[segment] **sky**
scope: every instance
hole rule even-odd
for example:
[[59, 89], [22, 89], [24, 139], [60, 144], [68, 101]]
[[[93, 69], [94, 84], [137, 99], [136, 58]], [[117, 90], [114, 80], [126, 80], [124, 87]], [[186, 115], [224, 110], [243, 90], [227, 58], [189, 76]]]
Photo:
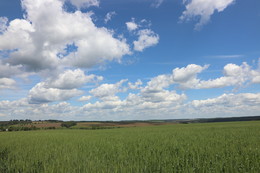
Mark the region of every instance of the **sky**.
[[174, 119], [252, 116], [260, 115], [260, 0], [254, 0], [112, 0], [0, 0], [0, 120], [21, 119], [43, 120], [45, 119], [101, 121], [110, 120], [129, 120]]

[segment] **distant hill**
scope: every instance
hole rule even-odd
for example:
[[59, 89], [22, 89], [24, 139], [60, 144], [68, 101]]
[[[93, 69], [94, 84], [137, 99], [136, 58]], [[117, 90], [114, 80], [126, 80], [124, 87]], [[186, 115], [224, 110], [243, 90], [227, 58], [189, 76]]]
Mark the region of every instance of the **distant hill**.
[[177, 121], [180, 123], [201, 123], [218, 122], [223, 122], [240, 121], [249, 121], [260, 120], [260, 116], [250, 116], [246, 117], [229, 117], [213, 118], [204, 118], [183, 120]]

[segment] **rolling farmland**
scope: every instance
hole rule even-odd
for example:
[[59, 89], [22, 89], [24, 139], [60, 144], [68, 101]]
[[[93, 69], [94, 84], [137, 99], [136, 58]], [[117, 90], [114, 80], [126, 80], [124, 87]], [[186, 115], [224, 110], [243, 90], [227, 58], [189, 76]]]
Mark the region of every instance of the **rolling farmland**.
[[249, 121], [247, 122], [204, 123], [186, 124], [177, 124], [157, 126], [151, 126], [93, 130], [68, 129], [6, 132], [0, 132], [0, 172], [42, 172], [46, 173], [67, 172], [141, 172], [233, 172], [260, 172], [260, 121]]

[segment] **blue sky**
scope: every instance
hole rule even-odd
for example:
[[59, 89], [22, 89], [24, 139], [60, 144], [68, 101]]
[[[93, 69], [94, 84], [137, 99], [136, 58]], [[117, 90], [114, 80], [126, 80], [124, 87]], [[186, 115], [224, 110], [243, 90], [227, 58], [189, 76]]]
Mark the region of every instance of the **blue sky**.
[[188, 1], [166, 0], [127, 0], [123, 1], [91, 0], [11, 0], [0, 2], [0, 120], [19, 119], [29, 118], [34, 120], [43, 119], [84, 120], [166, 119], [185, 118], [243, 116], [249, 116], [260, 115], [260, 40], [260, 2], [256, 0], [245, 1], [239, 0], [192, 0]]

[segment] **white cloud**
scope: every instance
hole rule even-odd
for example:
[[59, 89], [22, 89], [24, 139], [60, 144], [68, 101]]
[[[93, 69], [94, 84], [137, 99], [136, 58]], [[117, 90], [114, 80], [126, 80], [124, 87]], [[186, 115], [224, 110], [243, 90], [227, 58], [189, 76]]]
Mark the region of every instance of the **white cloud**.
[[140, 86], [143, 84], [141, 80], [139, 78], [135, 83], [131, 83], [131, 82], [128, 83], [129, 89], [133, 89], [132, 90], [136, 89], [140, 89]]
[[240, 87], [250, 81], [252, 77], [251, 75], [251, 71], [250, 66], [246, 63], [245, 62], [240, 66], [239, 66], [235, 64], [227, 64], [224, 68], [223, 72], [224, 76], [219, 78], [208, 80], [206, 81], [202, 80], [194, 87], [199, 89], [208, 88], [217, 88], [229, 86], [233, 86]]
[[167, 88], [172, 85], [177, 85], [181, 89], [202, 89], [217, 88], [221, 88], [231, 86], [235, 87], [236, 89], [247, 85], [251, 83], [259, 83], [260, 76], [260, 72], [258, 69], [254, 70], [244, 61], [240, 66], [235, 64], [228, 64], [224, 66], [223, 72], [223, 76], [213, 79], [205, 80], [199, 79], [197, 75], [201, 73], [209, 67], [209, 65], [202, 66], [194, 64], [190, 64], [185, 67], [180, 68], [176, 68], [172, 70], [172, 74], [163, 74], [156, 77], [152, 78], [142, 90], [146, 90], [151, 92], [155, 92]]
[[202, 73], [201, 72], [209, 67], [208, 65], [202, 66], [204, 67], [194, 64], [189, 64], [191, 65], [187, 65], [187, 67], [179, 68], [175, 68], [173, 71], [173, 80], [176, 82], [180, 82], [180, 83], [189, 81], [190, 80], [193, 78], [196, 78], [198, 73]]
[[22, 72], [20, 69], [21, 66], [11, 66], [11, 65], [7, 63], [5, 64], [0, 61], [0, 78], [6, 77], [10, 78], [9, 77], [16, 75], [23, 73]]
[[76, 113], [76, 108], [71, 106], [69, 103], [65, 102], [61, 102], [57, 104], [47, 105], [49, 104], [29, 104], [27, 99], [19, 99], [21, 100], [9, 101], [0, 101], [0, 108], [5, 116], [6, 120], [15, 119], [30, 119], [34, 120], [45, 119], [61, 119], [70, 120], [74, 118]]
[[192, 107], [194, 107], [193, 112], [197, 114], [201, 113], [201, 114], [205, 116], [210, 115], [214, 117], [231, 116], [248, 116], [257, 115], [260, 110], [260, 93], [243, 93], [239, 94], [224, 94], [218, 97], [204, 100], [195, 100], [191, 102]]
[[107, 61], [111, 61], [115, 60], [120, 61], [123, 55], [130, 54], [129, 48], [125, 41], [126, 40], [118, 40], [114, 39], [109, 31], [103, 28], [96, 32], [94, 31], [88, 39], [83, 39], [76, 42], [76, 43], [78, 47], [78, 51], [74, 53], [69, 55], [68, 57], [64, 59], [64, 63], [68, 65], [72, 64], [73, 65], [79, 67], [85, 67], [87, 68]]
[[93, 96], [83, 96], [79, 98], [78, 101], [82, 101], [81, 102], [85, 101], [89, 101], [92, 97]]
[[[181, 17], [180, 18], [181, 21], [188, 20], [189, 20], [198, 16], [200, 17], [199, 22], [195, 25], [195, 29], [198, 30], [210, 20], [211, 15], [213, 15], [215, 11], [220, 12], [221, 12], [235, 1], [236, 0], [190, 0], [189, 3], [186, 4], [186, 10], [183, 12]], [[186, 0], [184, 0], [184, 3], [186, 3]]]
[[16, 84], [15, 80], [8, 78], [0, 78], [0, 90], [3, 89], [14, 89]]
[[[143, 28], [150, 28], [151, 24], [151, 22], [146, 21], [148, 20], [142, 19], [139, 23], [139, 24], [136, 23], [134, 18], [132, 18], [132, 21], [128, 22], [126, 22], [126, 25], [129, 32], [133, 32], [135, 34], [134, 35], [138, 36], [138, 39], [133, 42], [134, 46], [134, 50], [142, 52], [144, 49], [149, 47], [154, 46], [159, 43], [159, 35], [150, 29], [140, 29]], [[134, 32], [132, 31], [136, 31]]]
[[155, 45], [158, 44], [159, 40], [159, 35], [153, 32], [152, 30], [148, 29], [143, 29], [138, 32], [139, 37], [138, 40], [133, 42], [134, 46], [134, 50], [139, 51], [143, 51], [144, 49]]
[[152, 92], [156, 91], [161, 90], [170, 86], [173, 82], [171, 76], [172, 75], [159, 75], [151, 79], [143, 89], [144, 90], [148, 91], [148, 90]]
[[[99, 82], [98, 76], [93, 75], [85, 75], [84, 72], [78, 69], [74, 70], [67, 70], [63, 73], [48, 78], [44, 81], [39, 83], [29, 91], [28, 98], [26, 99], [14, 101], [0, 101], [0, 105], [1, 113], [5, 115], [2, 119], [12, 119], [12, 117], [22, 117], [34, 119], [46, 119], [51, 118], [90, 120], [110, 120], [133, 119], [193, 118], [204, 117], [239, 116], [250, 116], [257, 115], [260, 110], [260, 93], [224, 94], [215, 98], [210, 98], [203, 100], [196, 100], [188, 101], [188, 96], [184, 93], [179, 93], [172, 88], [172, 86], [177, 86], [177, 88], [194, 89], [210, 88], [231, 86], [235, 87], [252, 83], [255, 78], [259, 76], [259, 66], [256, 70], [245, 62], [240, 65], [230, 64], [225, 65], [223, 69], [223, 76], [214, 79], [206, 80], [200, 79], [198, 75], [208, 68], [208, 65], [201, 66], [195, 64], [191, 64], [181, 68], [174, 68], [170, 74], [164, 74], [156, 76], [146, 83], [139, 80], [132, 83], [125, 79], [115, 83], [103, 84], [89, 91], [88, 95], [82, 96], [84, 92], [76, 89], [90, 82]], [[48, 104], [49, 102], [60, 101], [64, 101], [76, 96], [81, 96], [78, 100], [87, 103], [83, 106], [72, 106], [66, 102]], [[93, 103], [93, 98], [98, 98], [99, 100]], [[119, 93], [123, 94], [125, 97], [119, 96]], [[68, 81], [73, 81], [70, 83], [64, 84]], [[133, 90], [134, 94], [128, 91]], [[69, 87], [63, 87], [64, 85]]]
[[65, 89], [51, 88], [47, 88], [45, 83], [44, 82], [40, 82], [42, 83], [39, 83], [30, 90], [28, 96], [30, 104], [31, 103], [35, 104], [51, 102], [58, 101], [63, 101], [68, 100], [73, 97], [83, 94], [83, 91], [82, 91], [75, 89]]
[[173, 81], [172, 83], [178, 84], [180, 88], [187, 89], [201, 89], [216, 88], [220, 88], [229, 86], [233, 86], [237, 88], [246, 85], [251, 82], [256, 82], [259, 74], [256, 70], [252, 70], [250, 66], [245, 62], [241, 64], [243, 65], [229, 64], [225, 65], [224, 69], [223, 70], [223, 76], [218, 78], [206, 80], [202, 80], [197, 77], [197, 74], [201, 73], [201, 72], [209, 67], [208, 65], [202, 66], [191, 64], [186, 67], [180, 68], [175, 68], [173, 71], [172, 77]]
[[252, 79], [252, 83], [260, 83], [260, 71], [257, 71], [253, 70], [252, 73], [253, 78]]
[[[186, 95], [184, 94], [179, 95], [175, 91], [161, 90], [154, 92], [148, 92], [142, 89], [141, 92], [136, 94], [130, 93], [128, 95], [125, 99], [121, 99], [114, 94], [120, 92], [127, 90], [117, 88], [117, 89], [113, 89], [111, 84], [110, 88], [113, 94], [106, 94], [108, 93], [102, 94], [102, 98], [106, 98], [94, 103], [88, 103], [82, 107], [82, 114], [90, 114], [103, 115], [105, 118], [113, 116], [115, 118], [118, 116], [119, 119], [139, 119], [147, 116], [150, 118], [162, 115], [163, 113], [170, 112], [177, 109], [186, 99]], [[108, 88], [106, 84], [102, 88], [105, 86]], [[118, 84], [113, 85], [119, 85]]]
[[79, 69], [75, 69], [77, 70], [68, 70], [64, 72], [59, 74], [59, 75], [48, 78], [46, 81], [42, 82], [39, 83], [30, 90], [28, 96], [30, 103], [41, 103], [57, 101], [64, 101], [76, 96], [83, 94], [83, 91], [78, 90], [77, 88], [81, 87], [86, 84], [89, 83], [95, 83], [100, 81], [103, 80], [103, 77], [94, 75], [85, 75], [83, 71]]
[[179, 88], [184, 89], [192, 88], [196, 88], [199, 82], [199, 79], [197, 79], [197, 74], [201, 73], [201, 72], [209, 67], [208, 65], [202, 66], [194, 64], [191, 64], [181, 68], [176, 68], [172, 70], [172, 74], [168, 74], [158, 75], [158, 76], [151, 79], [147, 84], [147, 86], [142, 90], [146, 90], [152, 92], [158, 91], [168, 87], [174, 84], [179, 86]]
[[[101, 28], [96, 27], [91, 18], [91, 13], [82, 13], [80, 10], [73, 13], [66, 12], [63, 8], [63, 2], [58, 0], [23, 0], [22, 3], [23, 8], [26, 13], [25, 19], [18, 19], [12, 20], [7, 28], [0, 37], [0, 50], [17, 50], [10, 53], [9, 57], [5, 60], [11, 65], [20, 65], [24, 66], [26, 70], [33, 71], [38, 71], [46, 69], [56, 69], [56, 68], [64, 65], [69, 67], [73, 66], [84, 67], [91, 67], [97, 64], [115, 60], [119, 61], [123, 56], [130, 53], [129, 47], [125, 40], [115, 38], [113, 32], [103, 27]], [[67, 47], [72, 44], [75, 45], [76, 49], [73, 53], [65, 51]], [[60, 58], [59, 54], [63, 54], [64, 56]], [[90, 1], [77, 1], [80, 2], [92, 2]]]
[[121, 86], [128, 80], [124, 79], [120, 81], [114, 84], [103, 84], [96, 88], [91, 90], [89, 93], [98, 98], [102, 100], [113, 100], [119, 98], [114, 95], [120, 92], [126, 91], [127, 88]]
[[134, 30], [138, 29], [139, 25], [138, 27], [138, 24], [135, 23], [135, 19], [133, 18], [132, 17], [132, 21], [128, 22], [126, 22], [127, 29], [130, 31], [134, 31]]
[[112, 18], [112, 17], [116, 15], [116, 12], [114, 11], [110, 11], [112, 12], [108, 12], [105, 17], [104, 22], [107, 23], [108, 23], [108, 20], [109, 22]]
[[4, 114], [6, 119], [22, 118], [39, 119], [63, 119], [67, 120], [71, 119], [78, 120], [111, 120], [134, 119], [161, 119], [165, 118], [169, 119], [180, 118], [192, 118], [238, 116], [250, 116], [257, 115], [260, 111], [260, 93], [224, 94], [218, 97], [204, 100], [195, 100], [187, 103], [183, 102], [187, 99], [185, 94], [176, 94], [175, 91], [169, 91], [165, 90], [154, 97], [158, 100], [150, 100], [151, 97], [147, 97], [142, 95], [129, 93], [126, 99], [122, 100], [118, 98], [114, 100], [105, 100], [100, 102], [98, 101], [94, 103], [88, 103], [83, 106], [71, 106], [68, 102], [63, 102], [56, 104], [42, 104], [38, 105], [34, 104], [29, 104], [27, 99], [23, 99], [14, 101], [0, 101], [0, 105], [1, 113]]
[[79, 69], [75, 69], [77, 70], [68, 70], [60, 74], [56, 77], [53, 77], [49, 79], [45, 82], [45, 86], [49, 88], [66, 89], [71, 89], [78, 88], [85, 84], [86, 83], [94, 83], [103, 80], [103, 77], [94, 75], [93, 74], [86, 76], [83, 71]]

